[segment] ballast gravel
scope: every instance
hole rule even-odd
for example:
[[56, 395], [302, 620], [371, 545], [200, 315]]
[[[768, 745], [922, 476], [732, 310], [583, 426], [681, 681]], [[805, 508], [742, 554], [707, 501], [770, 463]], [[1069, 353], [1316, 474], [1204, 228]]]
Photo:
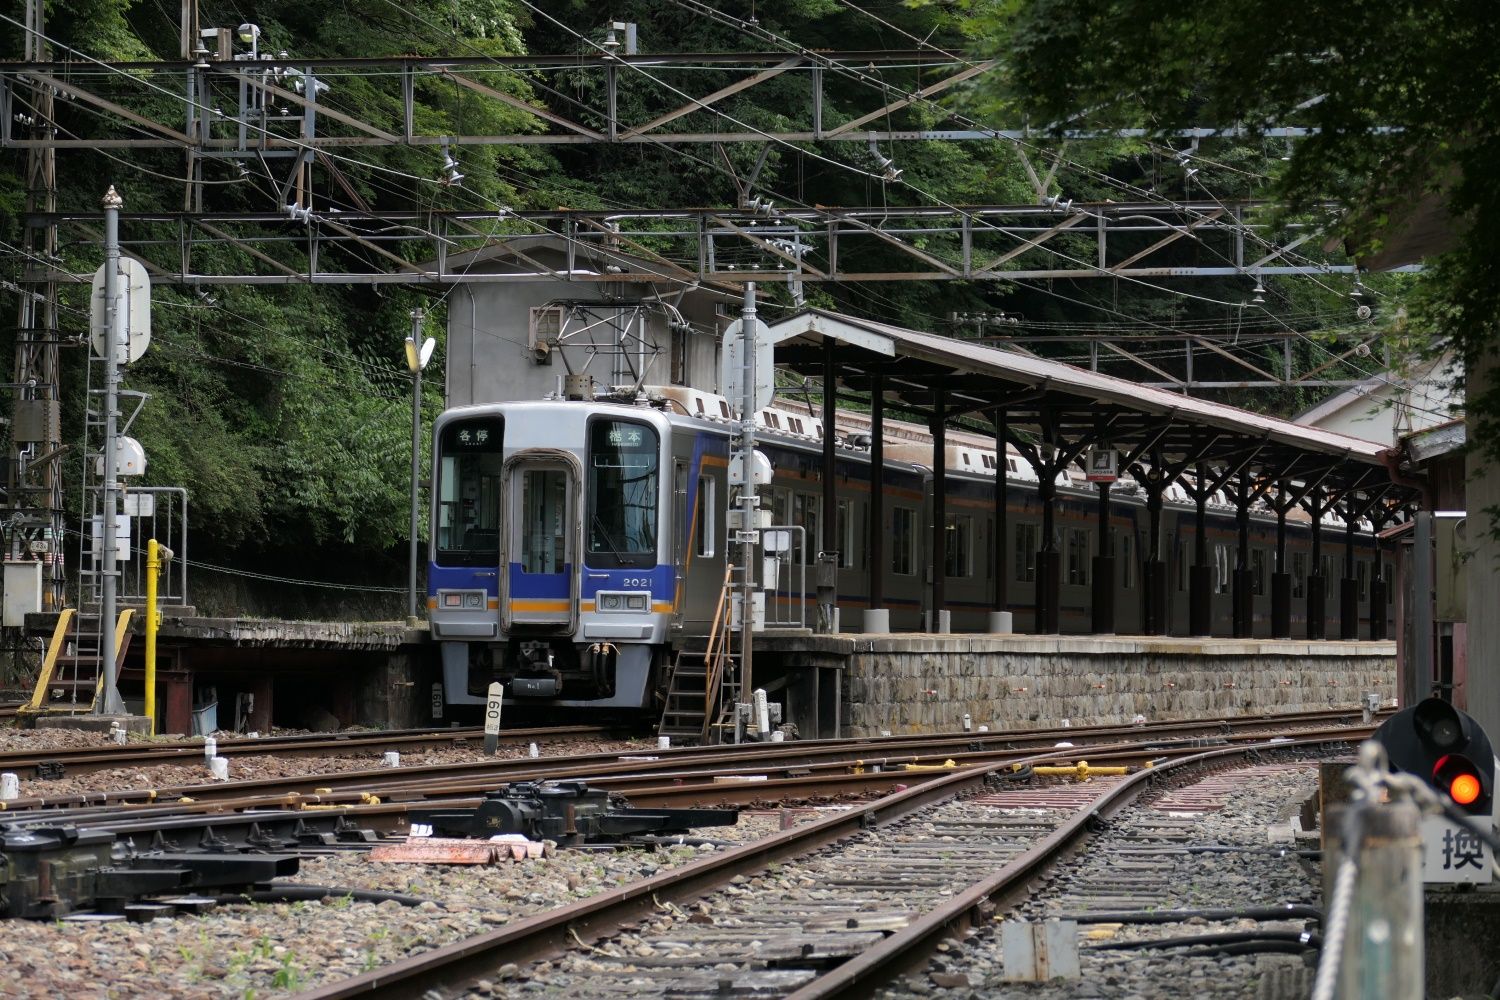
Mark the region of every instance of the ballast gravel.
[[[1191, 817], [1164, 813], [1145, 802], [1124, 811], [1082, 854], [1062, 866], [1016, 915], [1032, 920], [1069, 914], [1137, 909], [1240, 909], [1291, 904], [1320, 905], [1321, 890], [1315, 868], [1268, 842], [1267, 832], [1317, 789], [1316, 765], [1264, 775], [1229, 796], [1222, 809]], [[1302, 921], [1207, 920], [1195, 917], [1176, 924], [1083, 924], [1079, 927], [1081, 978], [1040, 983], [1006, 982], [998, 926], [982, 928], [962, 941], [944, 945], [925, 970], [896, 981], [877, 995], [890, 1000], [924, 997], [948, 1000], [983, 998], [1049, 1000], [1225, 998], [1229, 1000], [1279, 1000], [1308, 995], [1317, 953], [1192, 956], [1179, 947], [1160, 950], [1093, 950], [1097, 944], [1243, 932], [1303, 932], [1308, 926]], [[1242, 849], [1215, 853], [1184, 853], [1177, 849], [1187, 845]]]
[[[365, 972], [408, 956], [495, 929], [515, 919], [566, 904], [695, 860], [718, 848], [704, 845], [645, 850], [558, 850], [552, 858], [482, 867], [404, 865], [372, 863], [365, 852], [347, 851], [304, 860], [300, 873], [289, 881], [315, 885], [399, 892], [428, 900], [414, 907], [394, 902], [355, 902], [346, 896], [290, 903], [233, 903], [201, 915], [134, 923], [7, 922], [0, 938], [0, 998], [180, 998], [184, 1000], [240, 1000], [281, 996]], [[704, 837], [738, 843], [766, 836], [780, 828], [778, 814], [744, 814], [736, 827], [699, 830]]]

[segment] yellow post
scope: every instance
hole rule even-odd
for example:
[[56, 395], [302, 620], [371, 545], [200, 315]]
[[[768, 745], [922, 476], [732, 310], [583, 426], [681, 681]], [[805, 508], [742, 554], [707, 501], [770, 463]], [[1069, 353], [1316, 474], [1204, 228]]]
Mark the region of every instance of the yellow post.
[[157, 634], [161, 619], [158, 603], [158, 578], [165, 564], [172, 556], [172, 550], [160, 545], [155, 538], [148, 540], [146, 576], [145, 679], [145, 696], [144, 707], [151, 735], [155, 734], [155, 695]]

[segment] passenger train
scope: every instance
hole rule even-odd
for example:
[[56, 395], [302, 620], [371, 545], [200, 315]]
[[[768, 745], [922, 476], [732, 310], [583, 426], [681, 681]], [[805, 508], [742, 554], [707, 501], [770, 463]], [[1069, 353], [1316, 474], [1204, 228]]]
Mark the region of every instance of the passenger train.
[[[731, 409], [721, 397], [675, 386], [649, 388], [633, 397], [491, 403], [449, 409], [437, 419], [434, 436], [428, 607], [432, 636], [440, 644], [446, 704], [482, 704], [490, 682], [501, 681], [509, 701], [630, 710], [653, 708], [674, 650], [687, 638], [706, 635], [725, 575]], [[1036, 474], [1020, 454], [1007, 453], [1007, 531], [1004, 564], [996, 566], [993, 510], [997, 454], [987, 439], [950, 430], [946, 459], [948, 544], [941, 560], [953, 631], [983, 631], [992, 606], [994, 573], [1007, 573], [1007, 596], [1017, 632], [1031, 632], [1041, 523]], [[783, 585], [825, 548], [839, 550], [837, 598], [844, 622], [854, 626], [868, 603], [870, 464], [866, 414], [848, 413], [836, 458], [838, 512], [833, 536], [821, 522], [822, 421], [783, 404], [758, 413], [757, 445], [774, 467], [773, 483], [759, 489], [773, 524], [804, 528], [786, 561]], [[929, 558], [932, 438], [915, 425], [887, 420], [884, 462], [884, 601], [895, 630], [922, 627]], [[1089, 632], [1099, 495], [1078, 470], [1058, 477], [1054, 527], [1061, 564], [1061, 632]], [[1116, 619], [1125, 632], [1139, 625], [1143, 552], [1149, 526], [1143, 492], [1123, 478], [1111, 492]], [[1193, 503], [1179, 486], [1166, 494], [1161, 536], [1168, 573], [1168, 632], [1185, 633], [1195, 524]], [[1221, 495], [1208, 504], [1207, 539], [1213, 591], [1214, 635], [1231, 632], [1231, 580], [1237, 536], [1232, 503]], [[1276, 517], [1264, 506], [1251, 510], [1251, 557], [1256, 635], [1269, 635]], [[1294, 634], [1302, 634], [1311, 556], [1309, 522], [1288, 519]], [[1360, 619], [1391, 618], [1390, 590], [1378, 607], [1370, 607], [1372, 573], [1393, 578], [1365, 523], [1357, 537]], [[1324, 518], [1323, 577], [1342, 577], [1344, 522]], [[813, 598], [784, 585], [770, 614], [796, 613]], [[1339, 635], [1336, 587], [1327, 603], [1327, 635]]]

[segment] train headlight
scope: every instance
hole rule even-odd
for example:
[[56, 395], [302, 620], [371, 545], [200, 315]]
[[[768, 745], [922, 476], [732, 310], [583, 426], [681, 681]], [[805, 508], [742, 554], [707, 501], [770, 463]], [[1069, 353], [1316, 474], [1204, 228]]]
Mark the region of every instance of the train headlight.
[[649, 592], [600, 592], [596, 595], [595, 604], [596, 610], [601, 612], [620, 613], [644, 613], [650, 611], [651, 596]]
[[442, 609], [465, 610], [483, 610], [486, 606], [486, 595], [484, 591], [440, 591], [438, 597], [438, 604]]

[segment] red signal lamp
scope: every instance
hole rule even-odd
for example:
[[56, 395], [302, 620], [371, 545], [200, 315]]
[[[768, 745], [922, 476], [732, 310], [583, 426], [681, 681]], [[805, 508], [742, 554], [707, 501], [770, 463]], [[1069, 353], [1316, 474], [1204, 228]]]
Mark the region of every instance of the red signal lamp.
[[1433, 781], [1440, 789], [1445, 790], [1456, 804], [1463, 806], [1473, 805], [1483, 793], [1483, 784], [1477, 768], [1471, 761], [1461, 755], [1447, 754], [1440, 758], [1433, 769]]

